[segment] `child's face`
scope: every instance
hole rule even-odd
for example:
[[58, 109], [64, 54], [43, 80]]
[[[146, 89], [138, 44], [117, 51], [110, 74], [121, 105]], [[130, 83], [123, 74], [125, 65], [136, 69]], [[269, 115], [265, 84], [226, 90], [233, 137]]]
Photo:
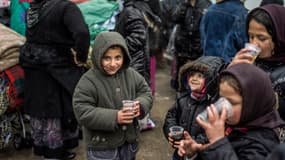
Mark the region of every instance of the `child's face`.
[[107, 50], [102, 58], [101, 63], [103, 69], [108, 75], [112, 75], [116, 74], [118, 70], [122, 67], [123, 63], [123, 52], [121, 48], [119, 47], [115, 47], [117, 48], [110, 48]]
[[233, 87], [229, 85], [227, 81], [224, 81], [220, 83], [219, 88], [219, 93], [221, 97], [224, 97], [229, 100], [229, 101], [232, 105], [233, 109], [233, 116], [227, 119], [226, 122], [226, 123], [230, 125], [234, 125], [239, 123], [241, 114], [242, 106], [242, 98], [240, 94], [235, 90], [234, 89]]
[[274, 43], [272, 39], [272, 37], [268, 32], [265, 26], [259, 23], [253, 19], [252, 19], [249, 24], [248, 35], [249, 33], [249, 39], [250, 43], [254, 43], [255, 44], [259, 47], [261, 48], [261, 53], [257, 56], [260, 58], [267, 58], [272, 56], [272, 52], [274, 49]]
[[205, 76], [200, 72], [193, 72], [189, 77], [188, 81], [188, 85], [190, 86], [192, 92], [201, 92], [201, 91], [205, 85]]

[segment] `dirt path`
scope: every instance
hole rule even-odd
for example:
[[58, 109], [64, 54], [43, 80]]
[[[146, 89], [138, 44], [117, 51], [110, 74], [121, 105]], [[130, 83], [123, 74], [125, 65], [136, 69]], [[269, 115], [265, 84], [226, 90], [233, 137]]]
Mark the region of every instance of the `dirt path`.
[[137, 160], [170, 160], [172, 155], [173, 150], [168, 143], [165, 138], [162, 131], [162, 126], [164, 122], [164, 118], [168, 108], [172, 106], [174, 102], [175, 94], [174, 90], [170, 88], [169, 81], [170, 83], [170, 68], [167, 68], [163, 69], [157, 70], [156, 79], [156, 92], [154, 104], [151, 113], [151, 118], [155, 121], [156, 127], [152, 130], [144, 132], [142, 132], [140, 139], [140, 143], [141, 147], [139, 152], [137, 156]]

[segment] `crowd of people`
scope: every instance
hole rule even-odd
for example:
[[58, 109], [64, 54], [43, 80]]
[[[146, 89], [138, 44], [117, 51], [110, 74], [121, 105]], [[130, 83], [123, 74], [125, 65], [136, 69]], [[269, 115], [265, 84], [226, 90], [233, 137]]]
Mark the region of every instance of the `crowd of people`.
[[[217, 159], [236, 160], [240, 159], [281, 160], [285, 158], [283, 152], [285, 137], [285, 10], [283, 1], [275, 1], [263, 0], [259, 6], [249, 11], [244, 5], [244, 0], [218, 0], [214, 3], [209, 0], [108, 0], [112, 3], [116, 3], [118, 8], [115, 24], [112, 30], [97, 33], [93, 46], [90, 42], [90, 32], [83, 15], [76, 3], [66, 0], [35, 0], [24, 2], [26, 7], [22, 10], [24, 21], [14, 26], [2, 17], [7, 16], [0, 4], [0, 22], [26, 37], [19, 50], [19, 64], [23, 70], [25, 77], [23, 85], [24, 94], [22, 112], [28, 116], [31, 129], [31, 140], [34, 155], [49, 159], [74, 159], [77, 154], [71, 150], [77, 147], [81, 131], [83, 135], [87, 160], [135, 160], [138, 149], [138, 137], [142, 127], [140, 123], [144, 118], [149, 117], [155, 94], [155, 57], [159, 67], [163, 66], [163, 53], [172, 48], [173, 60], [171, 80], [168, 84], [177, 92], [175, 101], [166, 114], [162, 130], [166, 140], [174, 149], [172, 160], [192, 159], [199, 160]], [[214, 104], [220, 97], [227, 99], [231, 106], [230, 111], [223, 106], [220, 112]], [[169, 129], [174, 126], [180, 126], [184, 130], [182, 139], [177, 140]], [[256, 57], [249, 53], [253, 50], [245, 47], [245, 43], [249, 43], [261, 49]], [[207, 121], [198, 117], [202, 111], [207, 113]], [[84, 65], [89, 57], [92, 65], [88, 67]], [[19, 5], [18, 1], [12, 0], [11, 4]], [[4, 92], [1, 83], [0, 89], [2, 97]], [[10, 13], [17, 18], [20, 14]], [[128, 107], [125, 101], [130, 102]]]
[[[284, 90], [284, 53], [284, 15], [285, 10], [284, 6], [273, 4], [268, 4], [251, 10], [248, 14], [244, 22], [248, 42], [257, 45], [261, 50], [256, 59], [253, 55], [249, 54], [250, 48], [242, 48], [236, 53], [229, 52], [234, 55], [227, 64], [226, 68], [220, 72], [217, 79], [219, 96], [228, 99], [232, 105], [232, 113], [231, 117], [227, 117], [228, 111], [224, 108], [220, 114], [213, 105], [207, 105], [208, 121], [206, 122], [192, 114], [188, 114], [188, 122], [185, 122], [183, 115], [177, 116], [172, 125], [177, 125], [184, 126], [185, 123], [192, 124], [192, 126], [185, 127], [184, 140], [174, 143], [168, 130], [169, 143], [177, 149], [177, 154], [182, 157], [205, 160], [214, 158], [221, 159], [283, 159], [280, 149], [285, 146], [281, 145], [273, 152], [271, 151], [279, 144], [284, 142], [283, 133], [284, 135], [284, 98], [283, 94]], [[196, 90], [192, 90], [193, 83], [198, 85], [199, 77], [194, 80], [191, 79], [191, 68], [189, 68], [188, 85], [189, 83], [191, 94], [187, 95], [193, 98]], [[205, 133], [208, 141], [200, 141], [193, 132], [197, 130], [200, 126], [204, 129], [200, 134]], [[181, 113], [176, 105], [168, 111], [173, 115]], [[165, 125], [169, 124], [168, 120], [170, 116], [167, 115]], [[187, 108], [190, 104], [182, 106]], [[198, 111], [197, 107], [191, 109]], [[193, 128], [197, 122], [198, 127]], [[175, 109], [177, 112], [170, 112]], [[197, 63], [193, 60], [192, 64]], [[179, 98], [176, 103], [181, 101]], [[204, 87], [200, 86], [200, 90]]]

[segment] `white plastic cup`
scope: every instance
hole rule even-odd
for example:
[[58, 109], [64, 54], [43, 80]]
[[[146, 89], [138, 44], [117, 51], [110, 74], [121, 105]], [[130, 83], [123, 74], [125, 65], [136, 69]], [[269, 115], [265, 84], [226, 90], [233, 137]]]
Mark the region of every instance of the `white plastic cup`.
[[[224, 97], [220, 97], [213, 105], [215, 106], [219, 114], [221, 114], [223, 106], [227, 111], [227, 118], [231, 117], [233, 114], [232, 106], [230, 102], [225, 98]], [[207, 110], [205, 110], [199, 114], [198, 114], [197, 118], [198, 117], [203, 120], [203, 121], [208, 122], [208, 115]]]
[[253, 56], [252, 62], [254, 62], [257, 57], [261, 51], [261, 50], [257, 45], [250, 43], [246, 43], [245, 46], [245, 48], [247, 48], [251, 50], [246, 53], [249, 54]]
[[122, 102], [123, 106], [123, 110], [127, 110], [129, 112], [133, 112], [134, 111], [135, 101], [129, 100], [123, 100]]

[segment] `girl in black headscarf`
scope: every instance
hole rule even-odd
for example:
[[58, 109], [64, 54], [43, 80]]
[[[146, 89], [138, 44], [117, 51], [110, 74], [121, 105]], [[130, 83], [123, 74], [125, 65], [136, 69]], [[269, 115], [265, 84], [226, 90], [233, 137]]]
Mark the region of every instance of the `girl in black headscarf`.
[[276, 104], [274, 92], [267, 74], [256, 66], [249, 64], [237, 64], [223, 71], [220, 76], [219, 91], [220, 96], [224, 97], [230, 101], [232, 105], [233, 115], [227, 118], [227, 112], [224, 107], [220, 115], [214, 105], [207, 108], [209, 120], [206, 122], [196, 117], [197, 122], [204, 128], [210, 143], [205, 145], [196, 143], [186, 131], [185, 134], [185, 140], [179, 150], [180, 154], [192, 154], [197, 153], [199, 159], [206, 160], [218, 159], [231, 160], [245, 159], [250, 160], [263, 160], [279, 142], [279, 129], [285, 125], [275, 108], [275, 104]]
[[[270, 75], [271, 82], [274, 89], [278, 96], [278, 110], [283, 120], [285, 120], [285, 57], [285, 7], [280, 5], [274, 4], [269, 4], [255, 9], [251, 11], [248, 15], [246, 23], [247, 31], [250, 43], [256, 44], [261, 50], [255, 62], [256, 65], [265, 71]], [[246, 54], [249, 50], [245, 48], [237, 53], [230, 65], [241, 63], [245, 63], [252, 64], [253, 55]]]

